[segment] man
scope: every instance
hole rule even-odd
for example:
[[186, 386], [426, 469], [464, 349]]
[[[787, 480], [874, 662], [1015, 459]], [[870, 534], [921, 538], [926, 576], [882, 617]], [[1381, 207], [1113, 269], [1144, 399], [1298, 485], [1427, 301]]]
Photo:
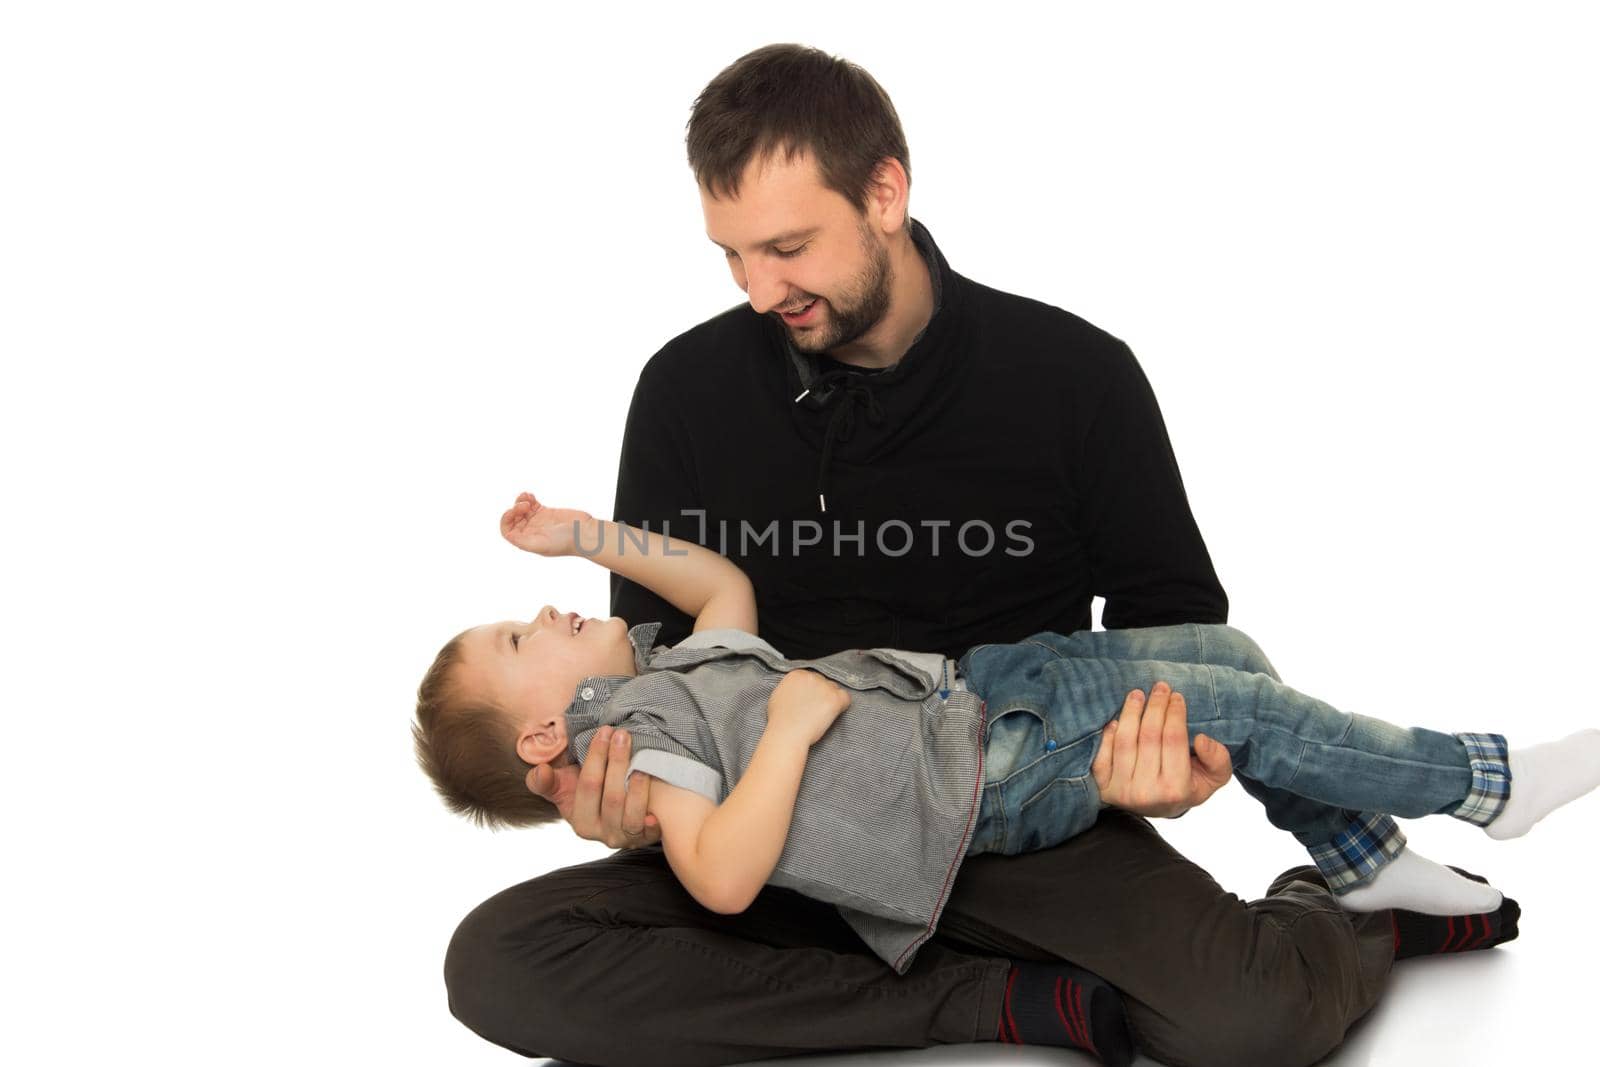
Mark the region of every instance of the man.
[[[696, 103], [687, 138], [708, 232], [749, 300], [673, 339], [644, 368], [628, 414], [615, 519], [696, 540], [736, 559], [755, 583], [763, 635], [791, 658], [815, 657], [852, 646], [959, 652], [971, 645], [1088, 628], [1095, 594], [1107, 628], [1226, 621], [1227, 601], [1192, 517], [1154, 395], [1126, 344], [1063, 310], [976, 284], [953, 271], [926, 228], [908, 215], [909, 157], [892, 103], [866, 72], [810, 48], [774, 44], [741, 58], [711, 81]], [[579, 773], [534, 769], [529, 788], [558, 802], [578, 834], [626, 850], [513, 887], [482, 904], [459, 927], [445, 964], [453, 1013], [482, 1036], [519, 1052], [600, 1064], [722, 1063], [804, 1052], [994, 1040], [1075, 1045], [1115, 1062], [1094, 1040], [1105, 1020], [1086, 1020], [1072, 990], [1120, 990], [1128, 1027], [1146, 1054], [1172, 1063], [1288, 1066], [1320, 1060], [1376, 1002], [1395, 957], [1439, 949], [1434, 926], [1405, 912], [1345, 913], [1310, 866], [1284, 872], [1263, 899], [1246, 905], [1165, 844], [1142, 815], [1177, 816], [1227, 781], [1232, 767], [1190, 756], [1180, 709], [1159, 686], [1145, 704], [1130, 694], [1113, 744], [1104, 745], [1094, 775], [1108, 809], [1094, 828], [1058, 848], [1019, 856], [977, 856], [964, 865], [935, 935], [903, 979], [883, 966], [829, 907], [771, 886], [739, 916], [703, 910], [673, 880], [643, 814], [650, 780], [637, 774], [626, 792], [627, 737], [598, 738]], [[659, 643], [682, 640], [690, 621], [642, 588], [616, 580], [612, 610], [630, 621], [664, 620]]]

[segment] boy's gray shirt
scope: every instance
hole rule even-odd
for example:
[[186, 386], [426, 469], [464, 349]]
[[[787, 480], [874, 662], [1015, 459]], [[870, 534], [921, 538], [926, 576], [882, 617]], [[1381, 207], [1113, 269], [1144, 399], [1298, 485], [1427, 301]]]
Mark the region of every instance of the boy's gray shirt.
[[633, 752], [630, 767], [721, 802], [747, 769], [767, 722], [766, 701], [787, 672], [810, 669], [851, 690], [852, 702], [810, 751], [784, 848], [769, 882], [833, 904], [868, 946], [900, 974], [907, 972], [918, 948], [933, 934], [969, 844], [979, 807], [983, 777], [983, 702], [953, 678], [954, 665], [940, 654], [883, 649], [846, 651], [815, 660], [788, 660], [761, 639], [736, 631], [703, 631], [672, 648], [652, 647], [659, 623], [645, 623], [629, 630], [638, 676], [595, 676], [582, 681], [567, 712], [569, 750], [580, 763], [597, 728], [609, 724], [629, 730]]

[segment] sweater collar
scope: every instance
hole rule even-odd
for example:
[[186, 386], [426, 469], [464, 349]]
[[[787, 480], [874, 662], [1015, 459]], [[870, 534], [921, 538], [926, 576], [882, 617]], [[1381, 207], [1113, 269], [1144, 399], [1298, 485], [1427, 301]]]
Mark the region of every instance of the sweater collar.
[[886, 383], [896, 377], [901, 367], [906, 364], [941, 314], [950, 268], [927, 228], [917, 220], [908, 216], [910, 235], [929, 272], [934, 306], [929, 320], [913, 339], [908, 349], [896, 363], [881, 369], [856, 368], [833, 359], [802, 351], [793, 343], [792, 336], [779, 325], [783, 345], [790, 364], [791, 378], [798, 382], [801, 390], [817, 390], [807, 398], [815, 408], [828, 404], [840, 375], [854, 373], [878, 383]]
[[791, 417], [800, 436], [820, 450], [816, 490], [819, 512], [828, 512], [827, 494], [835, 455], [855, 464], [867, 463], [901, 434], [949, 404], [959, 378], [965, 347], [960, 339], [964, 280], [952, 271], [928, 229], [915, 219], [909, 219], [912, 241], [928, 266], [934, 297], [934, 311], [898, 362], [880, 370], [856, 368], [799, 351], [780, 322], [770, 325], [781, 337], [782, 360], [789, 387]]

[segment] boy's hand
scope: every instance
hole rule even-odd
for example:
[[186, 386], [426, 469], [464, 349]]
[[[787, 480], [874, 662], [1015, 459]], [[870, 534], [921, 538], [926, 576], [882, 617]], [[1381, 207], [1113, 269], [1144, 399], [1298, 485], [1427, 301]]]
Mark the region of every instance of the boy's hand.
[[554, 769], [542, 764], [531, 768], [526, 779], [529, 790], [551, 802], [579, 837], [615, 848], [645, 847], [661, 842], [659, 822], [654, 815], [646, 815], [651, 777], [640, 772], [633, 775], [624, 792], [631, 743], [625, 732], [606, 726], [596, 732], [581, 768], [569, 765]]
[[1103, 730], [1100, 749], [1090, 767], [1104, 806], [1114, 806], [1147, 817], [1175, 817], [1204, 802], [1232, 777], [1231, 757], [1225, 746], [1204, 734], [1196, 734], [1191, 755], [1184, 697], [1160, 681], [1152, 688], [1147, 707], [1142, 690], [1129, 692], [1119, 719], [1112, 720]]
[[768, 705], [768, 729], [786, 731], [810, 747], [816, 743], [851, 702], [850, 692], [815, 671], [800, 669], [787, 672], [769, 698]]
[[543, 506], [529, 491], [518, 495], [515, 504], [503, 514], [500, 521], [501, 533], [508, 541], [519, 548], [547, 557], [570, 555], [574, 547], [575, 524], [591, 523], [595, 520], [589, 513], [572, 509], [554, 509]]

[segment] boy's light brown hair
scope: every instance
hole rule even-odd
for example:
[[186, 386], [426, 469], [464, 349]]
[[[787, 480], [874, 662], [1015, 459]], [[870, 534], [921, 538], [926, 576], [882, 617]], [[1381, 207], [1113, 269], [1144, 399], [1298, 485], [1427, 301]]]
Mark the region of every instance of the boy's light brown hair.
[[553, 804], [527, 789], [526, 774], [530, 766], [515, 751], [515, 731], [506, 712], [464, 691], [457, 677], [461, 659], [461, 634], [442, 647], [418, 688], [416, 716], [412, 731], [417, 761], [449, 809], [491, 829], [530, 826], [560, 820], [560, 814]]
[[848, 200], [860, 214], [866, 211], [873, 174], [882, 160], [891, 156], [900, 162], [910, 183], [909, 151], [900, 121], [887, 93], [863, 68], [812, 47], [787, 43], [767, 45], [742, 56], [716, 75], [695, 100], [686, 134], [688, 160], [697, 182], [716, 198], [738, 195], [741, 175], [751, 158], [764, 158], [783, 148], [787, 162], [806, 149], [816, 161], [822, 183]]

